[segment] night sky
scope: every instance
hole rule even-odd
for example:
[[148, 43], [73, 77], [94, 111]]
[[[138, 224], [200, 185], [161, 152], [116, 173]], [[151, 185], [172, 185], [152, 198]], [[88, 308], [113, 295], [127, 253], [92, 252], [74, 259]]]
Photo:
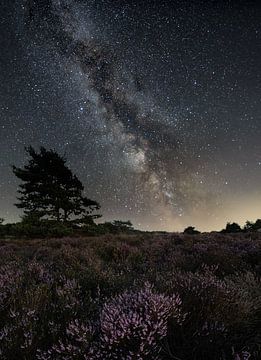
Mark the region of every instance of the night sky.
[[238, 1], [88, 0], [4, 0], [1, 10], [0, 25], [0, 85], [0, 216], [9, 221], [17, 221], [20, 213], [14, 205], [18, 183], [11, 171], [10, 164], [22, 165], [26, 162], [25, 146], [53, 148], [67, 157], [69, 166], [83, 182], [87, 196], [100, 203], [103, 220], [130, 219], [136, 227], [148, 230], [180, 230], [191, 224], [202, 230], [219, 230], [229, 221], [243, 222], [261, 217], [261, 1]]

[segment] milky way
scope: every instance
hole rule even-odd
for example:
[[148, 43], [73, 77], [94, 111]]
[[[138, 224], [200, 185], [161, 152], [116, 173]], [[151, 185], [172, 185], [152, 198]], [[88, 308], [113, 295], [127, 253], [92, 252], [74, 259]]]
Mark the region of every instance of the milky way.
[[19, 215], [13, 207], [17, 183], [10, 171], [10, 163], [22, 164], [25, 160], [23, 147], [27, 145], [51, 147], [66, 155], [70, 165], [84, 183], [87, 195], [100, 202], [105, 219], [131, 219], [138, 228], [179, 230], [190, 223], [204, 229], [218, 228], [227, 221], [234, 220], [239, 222], [261, 216], [261, 107], [260, 103], [261, 87], [260, 71], [261, 45], [260, 6], [253, 2], [199, 1], [192, 2], [172, 1], [47, 1], [40, 1], [6, 2], [1, 29], [7, 30], [7, 35], [2, 38], [1, 45], [6, 50], [1, 65], [6, 69], [2, 75], [1, 107], [2, 111], [0, 131], [1, 145], [1, 216], [13, 220]]

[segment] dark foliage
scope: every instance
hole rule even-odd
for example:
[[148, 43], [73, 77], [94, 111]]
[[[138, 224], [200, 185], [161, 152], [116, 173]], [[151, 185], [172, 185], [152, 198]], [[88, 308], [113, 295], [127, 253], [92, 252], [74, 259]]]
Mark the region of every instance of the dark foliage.
[[60, 237], [65, 237], [71, 235], [76, 237], [89, 235], [92, 236], [110, 234], [119, 234], [124, 233], [128, 234], [135, 233], [139, 233], [139, 231], [134, 229], [129, 221], [116, 221], [97, 224], [93, 220], [99, 217], [99, 215], [87, 215], [81, 218], [68, 221], [65, 222], [47, 219], [41, 219], [32, 213], [23, 217], [21, 222], [10, 224], [0, 224], [0, 237], [4, 238], [8, 237], [19, 238], [37, 238]]
[[188, 227], [184, 230], [184, 234], [195, 235], [200, 233], [199, 231], [194, 228], [196, 227], [190, 226]]
[[22, 168], [13, 167], [13, 172], [22, 182], [19, 187], [19, 201], [16, 206], [24, 210], [26, 216], [34, 217], [34, 219], [49, 218], [65, 222], [72, 218], [89, 215], [94, 210], [100, 209], [98, 203], [85, 197], [83, 194], [84, 187], [80, 181], [66, 165], [66, 159], [53, 150], [47, 150], [41, 147], [38, 153], [31, 146], [25, 149], [30, 158], [27, 164]]
[[242, 230], [239, 224], [238, 224], [234, 222], [235, 223], [227, 223], [226, 228], [223, 230], [221, 231], [224, 233], [237, 233], [242, 232]]
[[247, 221], [245, 226], [244, 229], [245, 231], [250, 232], [257, 231], [261, 231], [261, 219], [257, 219], [256, 222], [253, 222]]

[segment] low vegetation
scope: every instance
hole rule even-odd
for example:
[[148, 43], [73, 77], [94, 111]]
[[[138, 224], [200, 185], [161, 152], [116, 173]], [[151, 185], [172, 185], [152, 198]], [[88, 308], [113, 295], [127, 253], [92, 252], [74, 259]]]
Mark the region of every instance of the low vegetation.
[[189, 235], [169, 234], [165, 235], [149, 234], [117, 234], [94, 237], [31, 239], [4, 239], [0, 241], [0, 357], [4, 360], [103, 359], [136, 359], [229, 360], [258, 360], [261, 356], [261, 281], [261, 233], [234, 234], [197, 234]]

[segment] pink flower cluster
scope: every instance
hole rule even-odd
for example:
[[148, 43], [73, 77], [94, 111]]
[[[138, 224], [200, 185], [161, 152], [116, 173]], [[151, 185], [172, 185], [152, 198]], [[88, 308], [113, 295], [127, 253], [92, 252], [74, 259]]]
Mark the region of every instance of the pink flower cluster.
[[101, 348], [104, 352], [109, 353], [111, 359], [118, 359], [123, 355], [127, 359], [138, 358], [136, 359], [155, 358], [152, 354], [157, 354], [161, 348], [160, 344], [162, 339], [167, 336], [167, 324], [170, 317], [175, 318], [178, 322], [182, 322], [183, 318], [180, 311], [181, 301], [179, 297], [174, 295], [170, 296], [159, 294], [153, 291], [153, 287], [147, 282], [144, 288], [137, 292], [133, 291], [129, 292], [125, 292], [104, 305], [101, 314], [100, 322], [101, 330]]

